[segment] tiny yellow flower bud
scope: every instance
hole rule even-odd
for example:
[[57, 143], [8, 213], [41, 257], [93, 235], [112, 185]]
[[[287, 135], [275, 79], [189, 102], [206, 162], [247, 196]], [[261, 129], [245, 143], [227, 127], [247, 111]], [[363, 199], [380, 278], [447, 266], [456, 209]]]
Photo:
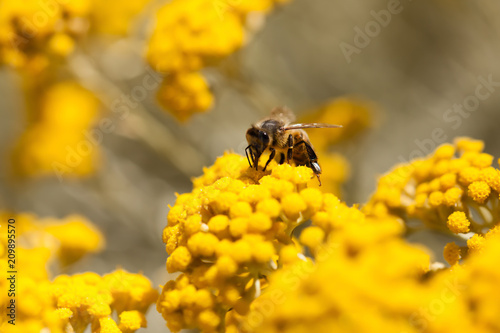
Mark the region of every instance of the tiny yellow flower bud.
[[242, 240], [237, 240], [239, 241], [234, 242], [232, 250], [229, 254], [237, 263], [243, 263], [249, 261], [251, 257], [251, 253], [252, 249], [251, 245], [246, 241]]
[[213, 255], [215, 251], [218, 242], [219, 242], [218, 238], [214, 235], [210, 233], [199, 232], [189, 238], [187, 245], [190, 252], [195, 256], [200, 256], [209, 257]]
[[298, 218], [299, 214], [307, 209], [307, 205], [306, 203], [298, 193], [292, 193], [287, 195], [283, 198], [281, 202], [283, 211], [284, 211], [287, 216], [293, 219], [294, 219]]
[[484, 181], [493, 189], [498, 192], [500, 192], [500, 171], [492, 167], [488, 167], [481, 170], [480, 180]]
[[272, 218], [274, 218], [278, 217], [281, 211], [281, 206], [279, 202], [275, 199], [269, 198], [271, 199], [266, 199], [259, 202], [256, 207], [256, 211], [259, 212], [263, 213], [267, 215]]
[[204, 310], [199, 314], [198, 321], [200, 327], [202, 331], [214, 331], [214, 330], [220, 323], [220, 317], [214, 312], [210, 310]]
[[451, 144], [443, 144], [437, 148], [434, 154], [434, 157], [437, 159], [450, 159], [454, 156], [455, 152], [455, 149], [453, 145]]
[[271, 192], [267, 189], [259, 185], [249, 185], [239, 193], [239, 199], [246, 202], [253, 203], [259, 202], [263, 200], [267, 199], [271, 197]]
[[456, 185], [457, 179], [457, 178], [456, 174], [452, 173], [447, 173], [440, 177], [440, 190], [445, 191], [451, 188]]
[[443, 203], [444, 195], [442, 192], [438, 191], [433, 191], [429, 196], [429, 204], [434, 207], [438, 207], [439, 206]]
[[104, 317], [99, 319], [100, 331], [102, 333], [120, 333], [122, 332], [118, 327], [116, 323], [112, 318], [108, 317]]
[[425, 207], [424, 206], [428, 198], [428, 195], [425, 193], [419, 193], [421, 194], [417, 194], [415, 198], [415, 205], [418, 209], [419, 208]]
[[238, 266], [236, 262], [228, 255], [224, 255], [219, 258], [218, 259], [216, 263], [217, 271], [218, 269], [218, 274], [224, 277], [229, 277], [233, 275], [237, 272]]
[[272, 243], [270, 242], [265, 241], [261, 242], [258, 242], [252, 246], [252, 256], [255, 261], [259, 263], [266, 263], [270, 261], [275, 254], [275, 249]]
[[300, 194], [303, 199], [306, 203], [312, 214], [318, 211], [322, 207], [323, 203], [323, 195], [321, 191], [317, 189], [313, 188], [306, 188], [300, 192]]
[[248, 227], [248, 223], [249, 219], [248, 218], [244, 218], [240, 217], [242, 218], [234, 218], [229, 221], [229, 228], [230, 234], [234, 237], [240, 237], [246, 233], [247, 233]]
[[131, 310], [133, 311], [124, 311], [119, 315], [120, 321], [120, 328], [123, 332], [128, 330], [133, 331], [137, 330], [142, 327], [146, 327], [146, 320], [144, 314], [138, 311], [137, 311]]
[[485, 153], [480, 153], [482, 154], [478, 154], [471, 162], [472, 166], [473, 166], [477, 167], [481, 169], [485, 168], [490, 167], [493, 162], [494, 157], [492, 155]]
[[463, 169], [462, 169], [459, 174], [459, 182], [466, 186], [478, 180], [480, 176], [480, 171], [478, 168], [474, 167], [467, 167]]
[[242, 217], [246, 217], [250, 216], [252, 212], [252, 208], [248, 202], [238, 201], [235, 205], [230, 208], [230, 216], [231, 218]]
[[289, 245], [282, 247], [279, 254], [279, 260], [284, 264], [290, 264], [295, 262], [300, 259], [298, 257], [299, 252], [296, 246], [294, 245]]
[[253, 214], [248, 218], [248, 231], [250, 232], [254, 232], [261, 233], [271, 229], [272, 225], [272, 222], [268, 215], [258, 212]]
[[447, 227], [454, 233], [467, 233], [469, 230], [470, 223], [466, 216], [464, 212], [458, 211], [456, 211], [451, 214], [448, 218], [447, 223]]
[[216, 215], [209, 220], [208, 225], [210, 231], [216, 234], [223, 233], [221, 232], [225, 231], [229, 224], [229, 218], [225, 215]]
[[469, 253], [476, 253], [481, 252], [484, 246], [485, 241], [484, 237], [478, 234], [474, 234], [467, 242]]
[[445, 192], [443, 201], [445, 205], [449, 206], [453, 206], [458, 203], [461, 199], [463, 193], [462, 189], [458, 188], [459, 187], [455, 187], [449, 189]]
[[178, 223], [186, 218], [186, 212], [183, 206], [184, 205], [176, 205], [172, 207], [171, 207], [167, 216], [168, 226], [172, 226]]
[[186, 234], [190, 236], [200, 231], [202, 220], [201, 215], [195, 214], [196, 215], [191, 215], [187, 218], [185, 223], [184, 226], [184, 230]]
[[478, 140], [474, 140], [470, 138], [466, 137], [459, 137], [454, 140], [454, 142], [458, 150], [475, 152], [481, 152], [484, 148], [484, 144], [482, 141]]
[[273, 198], [280, 198], [285, 195], [294, 191], [295, 185], [289, 181], [281, 179], [277, 179], [271, 176], [265, 176], [260, 179], [260, 184], [269, 190]]
[[443, 253], [444, 259], [452, 266], [457, 263], [460, 259], [461, 255], [460, 251], [460, 247], [454, 242], [450, 242], [452, 243], [447, 243], [444, 248]]
[[472, 183], [471, 183], [468, 188], [468, 196], [472, 198], [475, 201], [479, 203], [484, 203], [484, 202], [489, 196], [491, 192], [491, 190], [487, 183], [483, 181], [476, 181]]
[[178, 271], [184, 271], [191, 262], [192, 258], [191, 254], [187, 248], [182, 245], [174, 250], [172, 254], [167, 258], [167, 271], [171, 273]]
[[206, 289], [201, 289], [196, 292], [195, 303], [196, 306], [201, 309], [207, 309], [212, 307], [214, 302], [213, 297], [213, 295]]
[[311, 226], [312, 227], [305, 228], [302, 232], [300, 236], [300, 239], [301, 243], [309, 247], [310, 249], [314, 250], [320, 245], [321, 245], [325, 236], [325, 232], [320, 228]]

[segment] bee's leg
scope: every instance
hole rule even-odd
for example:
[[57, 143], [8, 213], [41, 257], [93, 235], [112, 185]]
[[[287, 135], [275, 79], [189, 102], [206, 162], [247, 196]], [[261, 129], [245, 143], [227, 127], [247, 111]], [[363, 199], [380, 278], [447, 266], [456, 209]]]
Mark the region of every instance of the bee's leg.
[[285, 161], [285, 154], [281, 153], [280, 154], [280, 159], [279, 163], [280, 165], [284, 163]]
[[263, 170], [264, 171], [265, 171], [267, 167], [270, 162], [275, 156], [276, 152], [275, 149], [271, 148], [268, 149], [272, 152], [271, 153], [267, 161]]
[[249, 164], [252, 169], [253, 165], [251, 161], [250, 160], [248, 152], [250, 149], [250, 155], [253, 162], [254, 160], [254, 158], [253, 153], [251, 149], [251, 146], [247, 146], [245, 149], [246, 156]]
[[314, 173], [317, 177], [320, 185], [321, 187], [321, 181], [319, 175], [322, 173], [321, 168], [317, 160], [318, 159], [316, 154], [314, 150], [311, 145], [307, 142], [302, 140], [303, 141], [299, 141], [296, 145], [297, 146], [300, 144], [304, 144], [305, 147], [309, 158], [309, 163], [308, 167], [312, 169]]
[[290, 163], [290, 160], [292, 160], [293, 154], [293, 136], [291, 133], [288, 138], [288, 142], [287, 159], [287, 163]]

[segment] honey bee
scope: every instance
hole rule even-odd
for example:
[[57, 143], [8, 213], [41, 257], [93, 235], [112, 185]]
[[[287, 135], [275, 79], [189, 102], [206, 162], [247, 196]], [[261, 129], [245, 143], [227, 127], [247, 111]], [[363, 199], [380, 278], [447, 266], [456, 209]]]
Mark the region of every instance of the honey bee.
[[245, 149], [246, 156], [250, 166], [258, 170], [258, 162], [261, 156], [267, 148], [270, 152], [269, 157], [263, 169], [264, 172], [271, 160], [275, 158], [277, 153], [279, 154], [279, 164], [292, 161], [297, 165], [310, 167], [318, 179], [321, 187], [321, 182], [320, 178], [321, 170], [317, 156], [309, 139], [307, 133], [302, 129], [309, 128], [341, 128], [341, 125], [335, 125], [320, 123], [301, 123], [291, 124], [296, 119], [291, 110], [284, 107], [277, 107], [272, 110], [270, 116], [263, 119], [247, 130], [246, 134], [246, 138], [249, 145]]

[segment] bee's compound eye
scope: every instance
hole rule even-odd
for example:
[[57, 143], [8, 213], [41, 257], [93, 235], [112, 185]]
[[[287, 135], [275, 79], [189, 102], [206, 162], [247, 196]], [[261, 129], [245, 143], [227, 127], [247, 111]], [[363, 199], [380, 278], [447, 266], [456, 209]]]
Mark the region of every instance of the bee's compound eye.
[[315, 174], [321, 174], [321, 169], [320, 165], [316, 162], [312, 162], [311, 164], [311, 168]]
[[267, 133], [263, 131], [260, 131], [259, 136], [260, 141], [265, 145], [268, 145], [269, 143], [269, 137]]

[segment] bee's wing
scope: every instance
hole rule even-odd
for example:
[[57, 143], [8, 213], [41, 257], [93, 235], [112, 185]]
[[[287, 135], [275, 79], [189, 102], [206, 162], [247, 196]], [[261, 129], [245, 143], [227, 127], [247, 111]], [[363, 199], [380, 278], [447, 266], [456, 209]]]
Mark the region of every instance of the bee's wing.
[[298, 124], [293, 124], [287, 125], [282, 128], [285, 130], [299, 129], [312, 128], [342, 128], [342, 125], [337, 125], [321, 123], [296, 123]]
[[290, 109], [285, 106], [281, 106], [283, 107], [276, 107], [272, 109], [270, 116], [271, 118], [283, 121], [285, 123], [289, 123], [293, 122], [296, 118], [294, 114]]

